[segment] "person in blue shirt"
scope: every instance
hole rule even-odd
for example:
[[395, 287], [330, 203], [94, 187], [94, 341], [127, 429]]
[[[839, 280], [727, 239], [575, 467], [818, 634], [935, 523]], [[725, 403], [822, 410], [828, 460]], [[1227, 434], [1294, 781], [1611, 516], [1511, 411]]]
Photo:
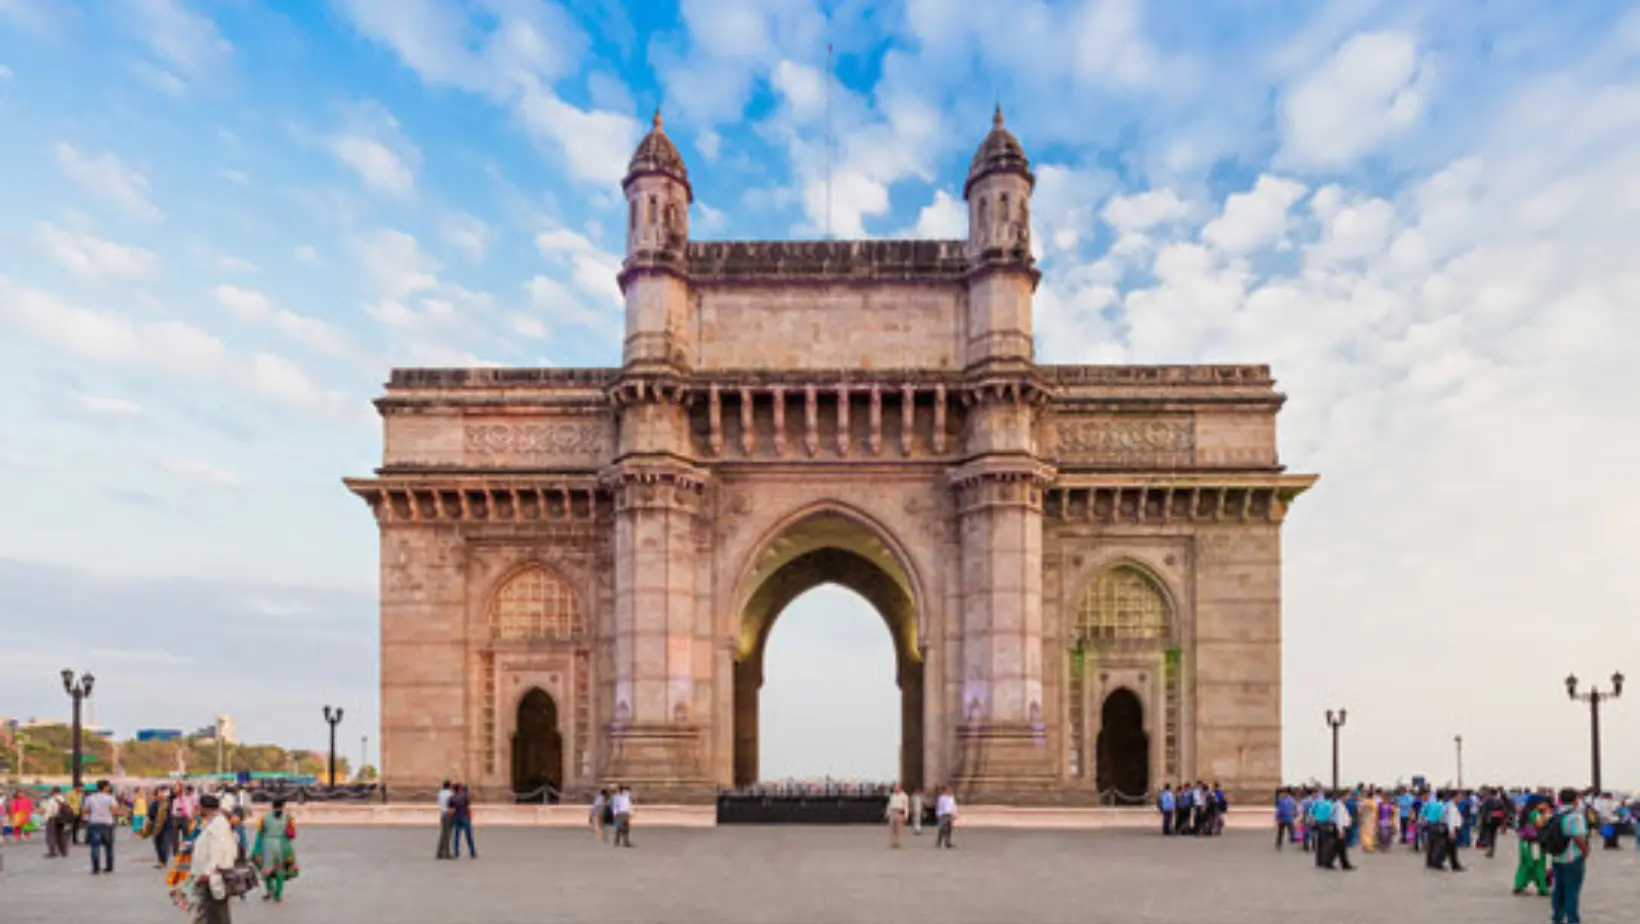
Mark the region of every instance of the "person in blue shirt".
[[1589, 844], [1587, 816], [1581, 807], [1576, 789], [1566, 788], [1559, 793], [1561, 812], [1545, 823], [1559, 824], [1571, 842], [1564, 853], [1552, 858], [1554, 872], [1551, 897], [1551, 924], [1581, 924], [1580, 909], [1581, 894], [1584, 883]]
[[1395, 800], [1399, 822], [1400, 843], [1404, 845], [1410, 843], [1411, 821], [1413, 814], [1414, 796], [1408, 791], [1403, 789]]
[[1298, 811], [1298, 806], [1290, 791], [1282, 788], [1277, 794], [1275, 815], [1277, 826], [1275, 845], [1277, 850], [1282, 850], [1287, 842], [1294, 839], [1294, 826]]
[[1162, 817], [1162, 836], [1170, 836], [1174, 833], [1173, 829], [1176, 806], [1176, 799], [1170, 784], [1165, 784], [1158, 798], [1158, 808]]

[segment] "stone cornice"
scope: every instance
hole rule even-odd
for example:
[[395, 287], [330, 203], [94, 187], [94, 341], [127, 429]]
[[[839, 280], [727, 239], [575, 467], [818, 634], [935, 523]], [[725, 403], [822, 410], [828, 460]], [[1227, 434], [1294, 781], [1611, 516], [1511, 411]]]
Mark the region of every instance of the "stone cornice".
[[1047, 491], [1044, 503], [1045, 516], [1064, 522], [1092, 522], [1104, 525], [1128, 524], [1154, 526], [1175, 523], [1216, 523], [1281, 522], [1294, 499], [1315, 483], [1319, 476], [1206, 473], [1195, 475], [1165, 476], [1074, 476], [1063, 478]]
[[491, 522], [597, 523], [600, 519], [600, 499], [607, 496], [595, 476], [568, 478], [517, 477], [512, 478], [453, 474], [421, 477], [397, 476], [368, 479], [343, 479], [347, 488], [366, 502], [380, 524]]
[[947, 483], [953, 490], [962, 490], [984, 482], [1009, 483], [1027, 482], [1037, 487], [1046, 488], [1054, 482], [1056, 471], [1054, 466], [1033, 456], [1022, 454], [992, 454], [974, 459], [949, 471], [947, 475]]
[[687, 271], [693, 284], [797, 282], [864, 283], [961, 283], [970, 269], [965, 240], [860, 240], [856, 241], [690, 241], [687, 248]]

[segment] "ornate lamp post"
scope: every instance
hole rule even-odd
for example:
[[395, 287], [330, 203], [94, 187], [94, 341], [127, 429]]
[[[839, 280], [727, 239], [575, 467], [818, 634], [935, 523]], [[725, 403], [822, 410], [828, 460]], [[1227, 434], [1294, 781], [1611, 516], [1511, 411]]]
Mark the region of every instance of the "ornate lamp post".
[[1347, 711], [1341, 708], [1335, 713], [1331, 710], [1327, 711], [1325, 717], [1332, 734], [1332, 792], [1337, 793], [1340, 789], [1339, 756], [1339, 732], [1346, 722]]
[[1611, 677], [1611, 691], [1602, 691], [1591, 685], [1586, 692], [1579, 693], [1576, 675], [1568, 675], [1565, 682], [1568, 695], [1571, 700], [1589, 703], [1591, 715], [1591, 760], [1592, 784], [1597, 793], [1602, 792], [1600, 721], [1600, 705], [1602, 701], [1618, 699], [1621, 695], [1625, 679], [1621, 672], [1616, 672]]
[[1463, 738], [1461, 734], [1453, 736], [1456, 750], [1457, 772], [1457, 789], [1463, 791]]
[[339, 707], [333, 708], [326, 704], [323, 708], [324, 718], [330, 728], [329, 769], [329, 784], [332, 789], [336, 784], [336, 729], [343, 718], [343, 709]]
[[88, 672], [76, 678], [74, 671], [70, 669], [64, 669], [61, 673], [64, 689], [72, 701], [72, 762], [71, 771], [73, 788], [77, 791], [82, 788], [82, 702], [91, 695], [95, 678]]

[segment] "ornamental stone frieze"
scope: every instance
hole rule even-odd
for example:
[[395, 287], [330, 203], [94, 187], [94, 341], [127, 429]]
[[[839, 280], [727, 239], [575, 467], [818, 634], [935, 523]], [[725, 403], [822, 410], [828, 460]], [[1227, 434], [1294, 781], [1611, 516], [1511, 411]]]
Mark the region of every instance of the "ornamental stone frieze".
[[348, 479], [348, 487], [365, 500], [381, 524], [510, 522], [514, 523], [592, 523], [602, 519], [600, 486], [591, 478], [570, 482], [546, 482], [534, 480], [476, 482], [470, 479]]

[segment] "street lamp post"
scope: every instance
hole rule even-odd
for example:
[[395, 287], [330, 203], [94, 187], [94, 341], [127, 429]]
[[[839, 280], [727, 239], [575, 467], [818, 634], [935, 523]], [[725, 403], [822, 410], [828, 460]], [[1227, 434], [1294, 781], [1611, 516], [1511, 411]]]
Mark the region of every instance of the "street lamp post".
[[1457, 787], [1461, 792], [1463, 789], [1463, 738], [1461, 734], [1453, 736], [1456, 750], [1457, 772]]
[[1611, 691], [1602, 691], [1591, 684], [1586, 693], [1578, 691], [1578, 680], [1575, 675], [1568, 675], [1565, 682], [1569, 699], [1589, 703], [1591, 716], [1591, 763], [1592, 785], [1597, 794], [1603, 791], [1601, 765], [1600, 705], [1603, 701], [1618, 699], [1621, 695], [1625, 679], [1621, 672], [1616, 672], [1611, 677]]
[[355, 771], [358, 782], [363, 782], [362, 773], [364, 768], [368, 762], [368, 735], [361, 736], [361, 757], [358, 769]]
[[88, 672], [76, 678], [74, 671], [70, 669], [64, 669], [61, 673], [64, 689], [72, 701], [72, 760], [71, 773], [73, 789], [78, 792], [82, 786], [82, 702], [91, 696], [95, 678]]
[[330, 728], [329, 769], [329, 784], [332, 789], [336, 784], [336, 729], [343, 718], [343, 709], [339, 707], [333, 708], [326, 704], [323, 708], [324, 718]]
[[1325, 717], [1332, 734], [1332, 791], [1337, 794], [1340, 790], [1339, 753], [1339, 731], [1345, 724], [1347, 711], [1341, 708], [1335, 714], [1333, 710], [1328, 710]]

